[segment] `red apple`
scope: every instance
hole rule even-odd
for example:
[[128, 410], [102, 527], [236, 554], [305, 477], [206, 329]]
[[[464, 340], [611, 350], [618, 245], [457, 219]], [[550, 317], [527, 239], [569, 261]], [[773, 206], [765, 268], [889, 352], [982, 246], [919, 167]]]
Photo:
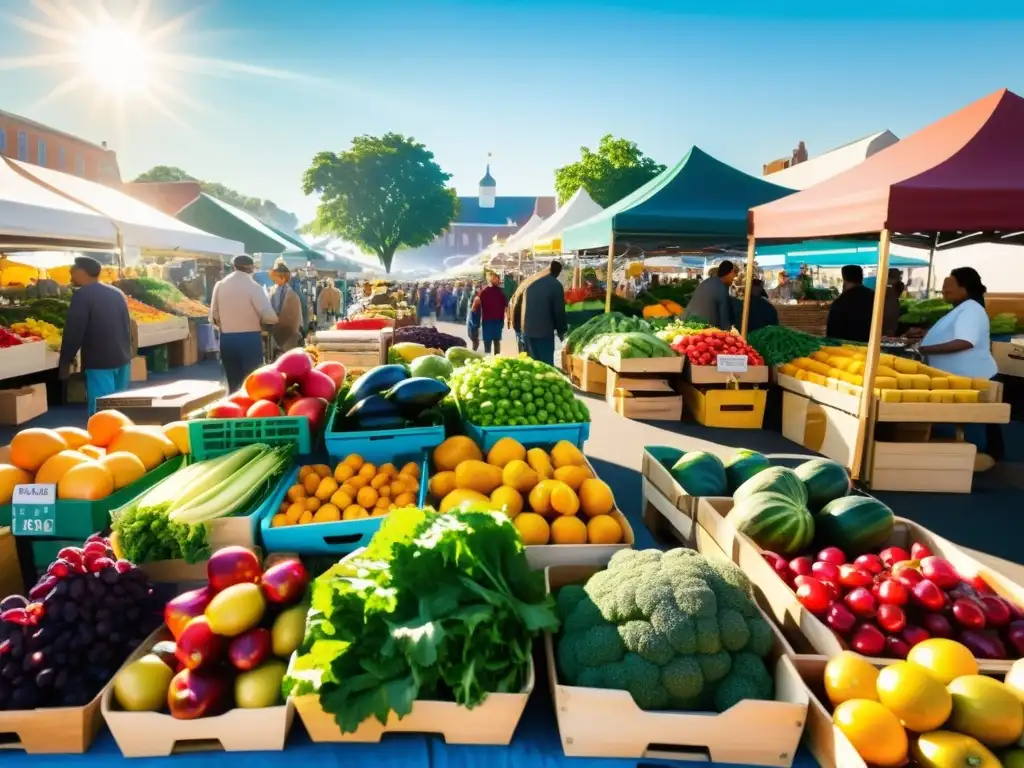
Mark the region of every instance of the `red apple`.
[[330, 377], [334, 383], [336, 391], [341, 389], [346, 377], [347, 372], [344, 364], [336, 361], [325, 361], [316, 365], [314, 369], [324, 373]]
[[244, 392], [237, 392], [230, 395], [227, 399], [232, 402], [238, 405], [243, 411], [247, 411], [252, 405], [254, 401]]
[[851, 631], [855, 625], [857, 620], [855, 615], [841, 602], [834, 602], [829, 605], [825, 618], [826, 622], [832, 629], [841, 634], [845, 634]]
[[848, 608], [856, 615], [863, 618], [871, 618], [875, 616], [877, 608], [877, 603], [870, 591], [863, 587], [858, 587], [846, 594], [844, 600]]
[[906, 623], [906, 616], [902, 608], [894, 605], [884, 604], [879, 606], [877, 611], [876, 620], [880, 627], [887, 632], [892, 633], [900, 632]]
[[205, 616], [193, 618], [187, 625], [177, 640], [175, 655], [179, 662], [187, 669], [192, 670], [213, 665], [222, 658], [226, 647], [226, 642], [224, 638], [214, 633]]
[[176, 640], [180, 637], [187, 624], [193, 619], [204, 614], [206, 608], [213, 596], [213, 592], [207, 587], [198, 589], [183, 593], [173, 598], [166, 604], [164, 613], [165, 623]]
[[227, 677], [218, 671], [192, 670], [185, 669], [174, 676], [169, 687], [167, 696], [168, 706], [171, 716], [177, 719], [191, 719], [218, 714], [228, 707], [230, 691]]
[[250, 550], [240, 546], [230, 546], [219, 549], [212, 554], [207, 564], [207, 573], [209, 586], [212, 591], [217, 592], [235, 584], [244, 583], [259, 583], [262, 572], [258, 557]]
[[923, 579], [911, 587], [911, 593], [916, 603], [927, 610], [934, 611], [940, 611], [946, 606], [947, 598], [945, 593], [936, 585], [931, 581]]
[[928, 546], [919, 542], [914, 542], [911, 547], [910, 555], [911, 559], [917, 560], [921, 560], [927, 557], [932, 556], [932, 552]]
[[223, 400], [215, 403], [207, 409], [206, 416], [213, 419], [236, 418], [244, 418], [245, 412], [241, 406], [230, 400]]
[[873, 575], [881, 574], [884, 569], [884, 566], [879, 556], [872, 554], [865, 554], [856, 558], [853, 564], [857, 567]]
[[840, 580], [840, 567], [832, 562], [818, 560], [812, 564], [812, 575], [816, 578], [821, 579]]
[[327, 374], [320, 371], [312, 370], [304, 375], [299, 381], [299, 390], [304, 397], [321, 398], [329, 402], [333, 400], [337, 390], [335, 383]]
[[242, 671], [246, 671], [254, 669], [270, 656], [272, 645], [272, 639], [270, 630], [263, 628], [254, 628], [232, 639], [228, 647], [227, 654], [228, 660], [235, 669]]
[[980, 630], [985, 628], [986, 622], [985, 614], [981, 605], [976, 600], [969, 598], [959, 598], [953, 602], [951, 611], [955, 620], [963, 627], [970, 629]]
[[861, 623], [856, 629], [850, 641], [850, 645], [853, 650], [861, 654], [868, 656], [877, 656], [883, 652], [886, 644], [885, 637], [881, 631], [875, 625], [866, 623]]
[[253, 401], [263, 400], [278, 401], [285, 395], [285, 379], [281, 372], [270, 366], [265, 366], [249, 374], [244, 383], [244, 389], [249, 398]]
[[298, 348], [286, 352], [279, 357], [273, 367], [285, 377], [287, 384], [297, 383], [307, 373], [313, 368], [312, 360], [304, 349]]
[[302, 397], [287, 409], [287, 416], [304, 416], [309, 420], [311, 428], [315, 431], [320, 427], [327, 412], [328, 404], [326, 400], [319, 398], [310, 398]]
[[832, 563], [839, 566], [847, 562], [845, 554], [838, 548], [833, 546], [834, 547], [827, 547], [819, 552], [816, 559], [820, 561]]
[[812, 572], [812, 559], [808, 556], [799, 556], [791, 560], [789, 564], [789, 568], [795, 576], [803, 575], [808, 577]]
[[899, 606], [905, 605], [909, 599], [909, 589], [901, 582], [895, 579], [888, 578], [877, 584], [877, 598], [881, 603]]
[[983, 595], [977, 598], [985, 613], [986, 625], [992, 627], [997, 627], [1009, 624], [1013, 616], [1009, 602], [999, 596], [987, 595]]
[[278, 417], [284, 415], [284, 411], [277, 403], [266, 400], [258, 400], [246, 411], [246, 417], [251, 418], [259, 418]]
[[920, 560], [920, 570], [923, 576], [933, 582], [942, 589], [951, 589], [960, 583], [960, 577], [953, 565], [945, 558], [934, 556], [926, 556]]
[[885, 567], [890, 568], [898, 562], [906, 561], [911, 559], [910, 553], [906, 550], [898, 546], [894, 546], [881, 550], [879, 557]]
[[293, 559], [278, 562], [271, 566], [263, 573], [260, 583], [264, 594], [269, 602], [280, 604], [289, 604], [299, 602], [305, 594], [309, 579], [308, 573], [300, 561]]

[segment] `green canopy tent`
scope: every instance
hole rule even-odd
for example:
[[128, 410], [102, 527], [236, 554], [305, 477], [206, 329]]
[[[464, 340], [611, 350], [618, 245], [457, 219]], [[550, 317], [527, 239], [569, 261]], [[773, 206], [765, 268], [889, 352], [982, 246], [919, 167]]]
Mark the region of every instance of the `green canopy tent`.
[[243, 243], [247, 254], [266, 253], [280, 253], [297, 250], [297, 246], [286, 237], [251, 214], [207, 194], [203, 193], [192, 202], [176, 214], [176, 218], [206, 232], [238, 241]]
[[609, 263], [606, 309], [610, 309], [614, 260], [617, 248], [634, 246], [650, 250], [670, 248], [693, 251], [745, 243], [747, 238], [747, 213], [750, 207], [773, 201], [791, 194], [791, 190], [746, 174], [716, 159], [694, 146], [680, 161], [631, 194], [585, 221], [565, 230], [562, 236], [564, 250], [579, 252], [607, 251]]

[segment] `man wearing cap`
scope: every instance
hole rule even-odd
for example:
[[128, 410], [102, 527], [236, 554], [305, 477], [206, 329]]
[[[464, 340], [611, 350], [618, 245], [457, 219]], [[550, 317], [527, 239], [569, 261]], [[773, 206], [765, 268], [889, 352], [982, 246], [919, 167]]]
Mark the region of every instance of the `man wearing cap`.
[[246, 255], [238, 255], [233, 260], [234, 271], [216, 283], [213, 289], [210, 307], [210, 320], [220, 333], [220, 355], [230, 391], [235, 392], [241, 388], [247, 376], [263, 363], [262, 326], [277, 323], [277, 316], [264, 289], [253, 278], [254, 260]]
[[275, 284], [270, 293], [271, 305], [278, 319], [273, 332], [276, 349], [280, 352], [285, 352], [300, 345], [302, 340], [302, 303], [297, 292], [290, 286], [291, 276], [290, 270], [283, 260], [277, 260], [270, 274]]
[[118, 289], [100, 282], [101, 263], [90, 257], [77, 257], [71, 269], [71, 281], [77, 288], [70, 302], [59, 355], [59, 374], [62, 380], [67, 379], [76, 356], [81, 352], [81, 364], [85, 377], [87, 391], [89, 414], [96, 413], [96, 399], [130, 389], [130, 364], [135, 352], [132, 336], [132, 324], [125, 295]]

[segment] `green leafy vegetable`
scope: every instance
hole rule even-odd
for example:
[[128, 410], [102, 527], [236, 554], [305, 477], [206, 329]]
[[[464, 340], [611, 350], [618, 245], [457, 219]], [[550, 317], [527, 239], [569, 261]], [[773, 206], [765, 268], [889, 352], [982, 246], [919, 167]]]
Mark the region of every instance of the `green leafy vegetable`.
[[344, 560], [314, 581], [306, 636], [283, 684], [287, 695], [318, 694], [323, 709], [332, 714], [343, 732], [352, 732], [370, 716], [384, 723], [392, 712], [401, 718], [409, 713], [415, 699], [447, 699], [469, 708], [481, 704], [491, 692], [520, 692], [528, 678], [533, 637], [559, 627], [552, 599], [546, 592], [542, 575], [529, 569], [519, 534], [506, 515], [469, 508], [440, 515], [430, 510], [400, 509], [389, 516], [364, 552]]

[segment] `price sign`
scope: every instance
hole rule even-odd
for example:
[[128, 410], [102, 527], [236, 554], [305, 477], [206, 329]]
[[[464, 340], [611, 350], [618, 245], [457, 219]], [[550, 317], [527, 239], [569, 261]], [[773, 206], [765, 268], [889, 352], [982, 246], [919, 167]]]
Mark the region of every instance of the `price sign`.
[[12, 501], [12, 531], [15, 536], [53, 536], [56, 532], [56, 484], [25, 484], [15, 486]]
[[748, 368], [748, 359], [746, 355], [725, 355], [719, 354], [717, 358], [717, 370], [722, 373], [737, 374], [747, 373]]

